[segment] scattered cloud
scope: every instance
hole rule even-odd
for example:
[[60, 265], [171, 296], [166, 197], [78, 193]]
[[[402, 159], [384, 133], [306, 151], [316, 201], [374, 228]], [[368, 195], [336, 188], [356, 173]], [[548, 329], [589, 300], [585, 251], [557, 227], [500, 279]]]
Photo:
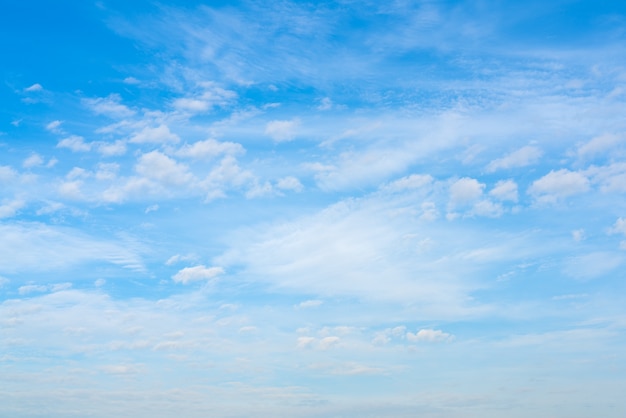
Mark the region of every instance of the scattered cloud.
[[526, 146], [497, 159], [491, 161], [487, 167], [487, 172], [494, 172], [498, 170], [516, 168], [532, 165], [538, 162], [543, 153], [537, 146]]
[[310, 299], [312, 300], [307, 300], [302, 302], [297, 305], [298, 308], [313, 308], [318, 307], [323, 304], [323, 300], [314, 299]]
[[271, 137], [274, 141], [279, 142], [283, 142], [290, 141], [294, 139], [301, 122], [296, 118], [291, 120], [276, 120], [268, 122], [265, 129], [265, 135]]
[[162, 124], [154, 128], [146, 127], [142, 130], [131, 137], [129, 141], [132, 143], [136, 143], [140, 144], [151, 143], [161, 144], [166, 143], [176, 143], [180, 141], [179, 136], [171, 132], [166, 124]]
[[499, 180], [493, 188], [489, 193], [489, 195], [501, 201], [507, 201], [518, 202], [518, 186], [516, 182], [512, 180]]
[[407, 332], [406, 335], [407, 340], [411, 342], [422, 342], [433, 343], [450, 342], [454, 340], [454, 336], [448, 333], [446, 333], [440, 330], [428, 329], [422, 329], [415, 333]]
[[203, 265], [199, 265], [197, 266], [184, 268], [177, 273], [172, 277], [173, 281], [177, 283], [188, 284], [193, 282], [210, 280], [224, 273], [224, 269], [220, 267], [207, 267]]
[[22, 166], [25, 168], [30, 168], [39, 166], [43, 165], [44, 161], [42, 157], [38, 154], [37, 153], [33, 153], [32, 155], [27, 158], [23, 161]]
[[36, 83], [24, 89], [25, 92], [33, 92], [42, 91], [43, 89], [42, 85], [38, 83]]
[[191, 144], [186, 144], [176, 151], [176, 155], [182, 157], [196, 159], [211, 159], [221, 155], [239, 155], [245, 152], [244, 148], [240, 144], [232, 142], [220, 142], [213, 139], [208, 139], [203, 141], [198, 141]]
[[118, 94], [112, 94], [106, 97], [90, 99], [83, 99], [83, 103], [92, 111], [97, 114], [107, 116], [116, 119], [121, 119], [133, 116], [136, 112], [121, 103], [121, 96]]
[[549, 173], [532, 183], [527, 192], [540, 202], [551, 203], [570, 196], [587, 192], [590, 188], [590, 184], [589, 179], [583, 174], [565, 169], [561, 169], [557, 171], [553, 170]]
[[57, 147], [60, 148], [67, 148], [74, 152], [87, 152], [91, 150], [92, 144], [85, 142], [83, 137], [74, 135], [66, 138], [58, 142]]
[[465, 177], [454, 182], [450, 187], [450, 203], [451, 207], [463, 206], [474, 202], [482, 196], [485, 185], [472, 178]]
[[585, 143], [578, 146], [576, 152], [579, 158], [584, 158], [596, 156], [598, 154], [609, 151], [624, 141], [624, 137], [616, 134], [602, 134], [604, 135], [597, 136]]

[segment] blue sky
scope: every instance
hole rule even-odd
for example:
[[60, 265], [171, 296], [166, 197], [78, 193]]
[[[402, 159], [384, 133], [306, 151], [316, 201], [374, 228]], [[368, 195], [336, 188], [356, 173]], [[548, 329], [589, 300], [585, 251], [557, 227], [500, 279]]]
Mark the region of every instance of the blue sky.
[[623, 417], [626, 413], [626, 311], [625, 307], [626, 223], [626, 6], [614, 1], [328, 1], [324, 2], [258, 1], [28, 1], [3, 2], [0, 23], [0, 415], [16, 417], [279, 417], [599, 417]]

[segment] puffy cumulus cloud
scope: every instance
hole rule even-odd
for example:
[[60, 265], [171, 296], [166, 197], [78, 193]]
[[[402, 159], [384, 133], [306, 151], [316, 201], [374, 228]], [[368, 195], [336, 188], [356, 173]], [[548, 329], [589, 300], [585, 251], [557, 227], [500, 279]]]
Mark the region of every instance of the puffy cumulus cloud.
[[23, 161], [22, 166], [25, 168], [30, 168], [34, 167], [41, 166], [44, 162], [43, 158], [38, 154], [34, 153], [28, 157]]
[[507, 169], [527, 166], [536, 163], [543, 154], [539, 148], [534, 146], [525, 146], [525, 147], [510, 153], [501, 158], [491, 161], [487, 167], [487, 172], [494, 172], [501, 169]]
[[145, 177], [159, 182], [164, 185], [177, 186], [183, 185], [193, 180], [193, 176], [188, 170], [187, 166], [178, 162], [162, 153], [158, 151], [153, 151], [140, 156], [135, 167], [136, 172]]
[[527, 192], [534, 197], [540, 202], [550, 203], [574, 195], [586, 192], [590, 189], [590, 183], [588, 178], [583, 174], [579, 172], [573, 172], [566, 169], [561, 169], [557, 171], [553, 170], [541, 178], [533, 182]]
[[9, 166], [0, 166], [0, 182], [9, 182], [14, 180], [18, 175], [18, 174], [14, 169]]
[[424, 342], [433, 343], [450, 342], [454, 340], [454, 336], [448, 333], [446, 333], [440, 330], [428, 329], [422, 329], [415, 333], [407, 332], [406, 335], [407, 340], [411, 342]]
[[373, 344], [380, 345], [384, 345], [389, 343], [393, 339], [399, 339], [405, 337], [406, 330], [406, 326], [397, 326], [392, 328], [388, 328], [382, 331], [376, 332], [372, 341]]
[[612, 234], [621, 234], [626, 235], [626, 218], [619, 217], [616, 221], [614, 225], [609, 229], [609, 233]]
[[177, 283], [188, 284], [194, 282], [212, 279], [224, 273], [224, 269], [220, 267], [207, 267], [203, 265], [199, 265], [197, 266], [184, 268], [178, 272], [172, 277], [173, 281]]
[[599, 154], [609, 151], [624, 141], [624, 135], [608, 134], [602, 134], [604, 135], [596, 136], [589, 141], [577, 147], [576, 153], [579, 158], [593, 157]]
[[109, 143], [105, 142], [98, 144], [98, 148], [97, 150], [101, 155], [106, 156], [117, 156], [124, 155], [127, 150], [126, 143], [122, 140], [116, 140], [115, 142]]
[[71, 181], [62, 182], [58, 187], [58, 192], [62, 197], [70, 199], [79, 200], [83, 199], [84, 196], [81, 190], [82, 184], [83, 186], [83, 181], [79, 180], [75, 180]]
[[512, 180], [500, 180], [496, 184], [491, 191], [490, 189], [489, 195], [501, 201], [507, 201], [518, 202], [518, 186], [516, 182]]
[[222, 142], [212, 139], [208, 139], [203, 141], [198, 141], [191, 144], [186, 144], [175, 152], [176, 156], [194, 159], [210, 159], [222, 155], [237, 155], [242, 154], [245, 152], [244, 148], [240, 144], [232, 142]]
[[97, 169], [95, 173], [95, 178], [98, 180], [114, 180], [117, 176], [117, 174], [120, 168], [120, 165], [116, 163], [100, 163], [97, 165]]
[[490, 201], [485, 199], [477, 202], [474, 204], [469, 214], [481, 216], [492, 217], [494, 218], [501, 216], [504, 210], [501, 204]]
[[80, 136], [72, 135], [72, 136], [65, 138], [58, 142], [57, 147], [60, 148], [67, 148], [74, 152], [87, 152], [91, 150], [92, 144], [84, 142], [84, 138]]
[[25, 202], [20, 199], [16, 199], [11, 201], [3, 201], [0, 205], [0, 219], [12, 217], [16, 215], [19, 210], [25, 206]]
[[212, 169], [205, 179], [201, 182], [201, 186], [207, 191], [207, 200], [211, 200], [217, 198], [226, 196], [225, 189], [232, 187], [239, 188], [251, 184], [254, 188], [256, 179], [250, 171], [242, 169], [239, 165], [236, 159], [232, 156], [225, 156], [217, 166]]
[[166, 143], [176, 143], [180, 141], [180, 138], [175, 134], [170, 131], [168, 125], [162, 124], [155, 128], [149, 127], [145, 127], [139, 132], [134, 135], [130, 138], [130, 142], [133, 143], [143, 144], [146, 143], [155, 143], [159, 144]]
[[133, 116], [136, 112], [121, 103], [121, 96], [118, 94], [112, 94], [103, 98], [87, 99], [83, 99], [83, 104], [85, 105], [96, 114], [101, 114], [115, 119]]
[[282, 142], [289, 141], [293, 140], [295, 136], [300, 123], [298, 118], [290, 120], [276, 120], [268, 122], [265, 129], [265, 135], [271, 137], [274, 141], [278, 142]]
[[450, 196], [449, 202], [451, 207], [462, 206], [472, 203], [482, 196], [485, 184], [479, 183], [476, 179], [464, 177], [454, 182], [449, 188]]
[[289, 177], [280, 178], [276, 184], [276, 187], [281, 190], [300, 192], [302, 191], [304, 187], [298, 179], [292, 176], [287, 176]]
[[622, 193], [626, 193], [626, 163], [622, 162], [601, 166], [591, 166], [582, 173], [592, 179], [592, 183], [600, 185], [600, 191], [606, 193], [614, 193], [612, 192]]
[[237, 96], [236, 92], [219, 87], [212, 83], [202, 83], [200, 86], [206, 90], [202, 93], [194, 96], [175, 99], [172, 104], [175, 109], [195, 113], [205, 112], [216, 106], [224, 106], [231, 102], [238, 97]]
[[275, 195], [277, 193], [271, 183], [267, 181], [263, 183], [257, 182], [259, 181], [254, 181], [251, 187], [246, 191], [245, 196], [249, 199]]

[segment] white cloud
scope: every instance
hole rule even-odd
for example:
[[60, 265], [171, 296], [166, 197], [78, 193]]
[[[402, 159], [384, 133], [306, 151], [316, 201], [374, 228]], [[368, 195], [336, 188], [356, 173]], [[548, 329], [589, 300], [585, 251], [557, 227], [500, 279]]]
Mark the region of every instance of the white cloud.
[[44, 292], [48, 291], [48, 286], [44, 285], [23, 285], [18, 288], [18, 292], [20, 295], [24, 295], [35, 292]]
[[25, 168], [30, 168], [42, 165], [44, 162], [43, 158], [38, 154], [34, 153], [32, 155], [27, 158], [23, 161], [22, 166]]
[[301, 192], [303, 190], [303, 186], [297, 178], [290, 176], [279, 179], [276, 185], [277, 188], [283, 190], [289, 190], [297, 192]]
[[319, 348], [322, 350], [327, 350], [338, 345], [340, 341], [340, 338], [336, 336], [329, 336], [322, 338], [319, 342]]
[[296, 134], [296, 131], [300, 124], [299, 119], [293, 119], [291, 120], [276, 120], [268, 122], [265, 129], [265, 134], [273, 139], [277, 142], [283, 142], [293, 140]]
[[114, 180], [117, 176], [120, 166], [116, 163], [99, 163], [97, 166], [97, 170], [95, 174], [96, 179], [101, 180]]
[[219, 275], [224, 273], [224, 269], [220, 267], [207, 267], [203, 265], [199, 265], [197, 266], [184, 268], [177, 273], [172, 277], [173, 281], [177, 283], [187, 284], [198, 281], [207, 280], [217, 277]]
[[95, 113], [104, 115], [113, 118], [123, 118], [130, 117], [136, 113], [121, 103], [121, 97], [117, 94], [112, 94], [104, 98], [83, 99], [83, 103]]
[[323, 304], [323, 300], [313, 299], [311, 300], [307, 300], [302, 302], [297, 305], [297, 307], [302, 308], [311, 308], [318, 307]]
[[536, 163], [543, 154], [541, 150], [534, 146], [526, 146], [509, 154], [501, 158], [491, 161], [487, 167], [487, 172], [493, 172], [502, 169], [506, 169], [520, 167], [524, 167]]
[[67, 181], [60, 184], [58, 188], [58, 191], [60, 195], [66, 198], [79, 200], [84, 198], [81, 188], [84, 183], [80, 180], [76, 180], [72, 181]]
[[485, 199], [480, 201], [476, 202], [470, 212], [471, 214], [476, 215], [490, 217], [498, 217], [502, 215], [503, 211], [502, 205]]
[[619, 135], [613, 134], [604, 134], [593, 138], [588, 142], [581, 145], [577, 148], [577, 152], [578, 156], [582, 158], [587, 157], [592, 157], [596, 155], [610, 150], [623, 141], [624, 137]]
[[302, 336], [304, 337], [298, 337], [297, 342], [297, 347], [301, 349], [309, 348], [313, 346], [313, 345], [316, 341], [316, 338], [307, 336]]
[[80, 167], [73, 167], [70, 171], [66, 176], [67, 179], [87, 178], [92, 176], [92, 173]]
[[80, 136], [73, 135], [61, 140], [57, 145], [58, 148], [67, 148], [75, 152], [85, 152], [90, 151], [92, 144], [84, 142], [84, 138]]
[[479, 183], [476, 179], [464, 177], [454, 182], [450, 187], [450, 203], [452, 207], [465, 205], [473, 202], [482, 196], [485, 184]]
[[146, 127], [141, 131], [136, 134], [130, 138], [130, 143], [141, 143], [139, 144], [148, 143], [176, 143], [180, 141], [179, 136], [171, 132], [170, 131], [168, 125], [162, 124], [155, 128]]
[[528, 193], [535, 197], [539, 202], [554, 202], [560, 199], [570, 196], [586, 192], [590, 189], [590, 182], [586, 176], [579, 172], [573, 172], [566, 169], [562, 169], [557, 171], [553, 170], [541, 178], [533, 182], [529, 188]]
[[57, 133], [60, 132], [60, 129], [59, 129], [63, 122], [59, 120], [54, 120], [46, 125], [46, 129], [49, 131]]
[[122, 81], [126, 84], [132, 85], [136, 85], [140, 83], [140, 81], [134, 77], [130, 76], [128, 77], [127, 77]]
[[139, 254], [131, 243], [126, 242], [92, 238], [69, 228], [59, 228], [47, 226], [37, 223], [23, 223], [16, 225], [0, 225], [0, 255], [0, 271], [11, 272], [40, 271], [54, 271], [58, 269], [93, 261], [105, 261], [138, 271], [143, 270], [143, 265]]
[[236, 159], [231, 156], [225, 156], [220, 162], [218, 166], [213, 168], [201, 185], [207, 190], [207, 200], [218, 197], [225, 197], [224, 189], [230, 187], [234, 187], [238, 188], [255, 181], [255, 177], [250, 171], [244, 170], [239, 166]]
[[198, 141], [192, 144], [186, 144], [179, 149], [176, 153], [177, 156], [196, 159], [210, 159], [220, 155], [237, 155], [242, 154], [246, 151], [240, 144], [232, 142], [220, 142], [212, 139], [202, 141]]
[[180, 186], [190, 182], [193, 178], [186, 165], [180, 163], [158, 151], [153, 151], [146, 154], [142, 154], [139, 158], [135, 168], [138, 173], [150, 179], [156, 180], [165, 185], [171, 185]]
[[325, 111], [326, 110], [330, 110], [333, 106], [332, 100], [328, 97], [325, 97], [320, 100], [320, 105], [316, 107], [319, 110]]
[[30, 92], [42, 91], [43, 89], [42, 85], [38, 83], [36, 83], [24, 89], [25, 90], [23, 91]]
[[18, 199], [10, 201], [4, 201], [0, 206], [0, 219], [9, 218], [15, 216], [18, 210], [25, 206], [25, 202], [21, 200]]
[[401, 191], [420, 188], [433, 183], [433, 177], [429, 175], [413, 174], [394, 181], [388, 184], [385, 188], [391, 191]]
[[173, 105], [176, 109], [189, 111], [196, 112], [202, 112], [207, 111], [210, 107], [210, 103], [206, 101], [192, 98], [179, 98], [174, 101]]
[[227, 104], [237, 97], [237, 93], [231, 90], [227, 90], [217, 86], [213, 83], [201, 83], [201, 87], [206, 89], [202, 94], [191, 97], [185, 97], [174, 100], [173, 105], [177, 110], [194, 112], [195, 113], [204, 112], [209, 110], [216, 106], [223, 106]]
[[621, 234], [626, 235], [626, 218], [619, 217], [616, 221], [614, 225], [609, 229], [609, 233], [614, 234]]
[[144, 213], [148, 213], [158, 211], [159, 209], [159, 205], [157, 204], [153, 204], [155, 205], [151, 205], [145, 209]]
[[9, 166], [0, 166], [0, 182], [7, 182], [12, 181], [16, 176], [17, 178], [17, 172]]
[[255, 181], [246, 193], [246, 198], [250, 199], [262, 197], [275, 195], [275, 191], [272, 185], [268, 181], [261, 183]]
[[407, 332], [406, 335], [407, 340], [411, 342], [425, 342], [432, 343], [449, 342], [453, 340], [454, 336], [448, 333], [444, 333], [444, 332], [440, 330], [428, 329], [422, 329], [415, 333]]
[[572, 231], [572, 239], [576, 242], [580, 242], [585, 239], [585, 230], [583, 229], [580, 229]]
[[98, 152], [105, 156], [117, 156], [126, 154], [127, 148], [125, 142], [121, 140], [118, 140], [112, 143], [100, 143], [98, 146]]
[[518, 186], [516, 182], [512, 180], [502, 180], [497, 182], [493, 189], [488, 194], [499, 200], [504, 201], [518, 202]]

